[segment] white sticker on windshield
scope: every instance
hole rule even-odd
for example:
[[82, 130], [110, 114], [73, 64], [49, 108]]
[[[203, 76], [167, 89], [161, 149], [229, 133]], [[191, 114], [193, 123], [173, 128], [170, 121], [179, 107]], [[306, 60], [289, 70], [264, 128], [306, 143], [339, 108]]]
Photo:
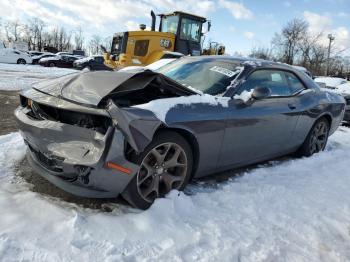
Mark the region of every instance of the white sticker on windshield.
[[213, 66], [213, 67], [209, 69], [212, 71], [214, 71], [225, 75], [229, 77], [230, 77], [234, 76], [236, 72], [230, 70], [222, 67], [217, 66]]

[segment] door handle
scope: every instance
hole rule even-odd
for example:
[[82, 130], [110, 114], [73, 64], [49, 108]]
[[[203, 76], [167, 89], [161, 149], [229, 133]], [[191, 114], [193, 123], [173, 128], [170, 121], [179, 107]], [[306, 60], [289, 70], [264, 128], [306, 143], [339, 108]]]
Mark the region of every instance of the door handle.
[[295, 108], [297, 107], [293, 104], [289, 103], [288, 106], [291, 110], [297, 109]]

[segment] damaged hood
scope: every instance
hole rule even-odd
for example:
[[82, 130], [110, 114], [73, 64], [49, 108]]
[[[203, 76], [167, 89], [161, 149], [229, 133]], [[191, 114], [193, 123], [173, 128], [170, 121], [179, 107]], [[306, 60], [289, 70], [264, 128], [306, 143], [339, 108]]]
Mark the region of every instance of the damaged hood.
[[[75, 103], [93, 106], [97, 106], [102, 100], [112, 94], [141, 89], [143, 88], [156, 78], [159, 77], [164, 78], [165, 76], [149, 70], [143, 69], [137, 69], [139, 70], [127, 71], [99, 71], [80, 73], [76, 73], [68, 75], [51, 80], [38, 83], [32, 86], [33, 88], [43, 93], [53, 96], [62, 98]], [[185, 95], [195, 94], [195, 92], [186, 88], [174, 81], [167, 79], [167, 81], [171, 81], [175, 88], [179, 90]]]

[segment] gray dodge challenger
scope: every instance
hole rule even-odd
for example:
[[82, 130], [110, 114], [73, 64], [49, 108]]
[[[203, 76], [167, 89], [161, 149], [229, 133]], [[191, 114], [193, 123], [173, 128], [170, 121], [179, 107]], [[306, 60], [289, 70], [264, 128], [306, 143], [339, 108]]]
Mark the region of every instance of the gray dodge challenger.
[[344, 115], [345, 100], [337, 94], [321, 91], [316, 83], [305, 74], [288, 65], [266, 61], [221, 56], [182, 57], [154, 71], [138, 68], [127, 71], [105, 71], [76, 73], [36, 84], [31, 89], [20, 94], [20, 105], [15, 112], [20, 132], [28, 148], [27, 157], [30, 164], [36, 172], [61, 189], [79, 196], [97, 198], [112, 198], [121, 195], [133, 206], [143, 209], [149, 208], [156, 198], [163, 196], [173, 189], [182, 190], [191, 179], [271, 159], [296, 152], [302, 156], [310, 156], [325, 149], [328, 137], [337, 129]]

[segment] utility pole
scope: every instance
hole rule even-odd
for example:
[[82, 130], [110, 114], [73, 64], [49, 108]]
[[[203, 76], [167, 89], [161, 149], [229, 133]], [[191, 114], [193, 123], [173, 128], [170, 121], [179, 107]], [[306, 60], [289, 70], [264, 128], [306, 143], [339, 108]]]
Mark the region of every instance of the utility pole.
[[331, 44], [333, 40], [334, 42], [335, 38], [332, 34], [328, 34], [329, 43], [328, 50], [327, 64], [326, 71], [326, 76], [328, 76], [329, 72], [330, 58]]

